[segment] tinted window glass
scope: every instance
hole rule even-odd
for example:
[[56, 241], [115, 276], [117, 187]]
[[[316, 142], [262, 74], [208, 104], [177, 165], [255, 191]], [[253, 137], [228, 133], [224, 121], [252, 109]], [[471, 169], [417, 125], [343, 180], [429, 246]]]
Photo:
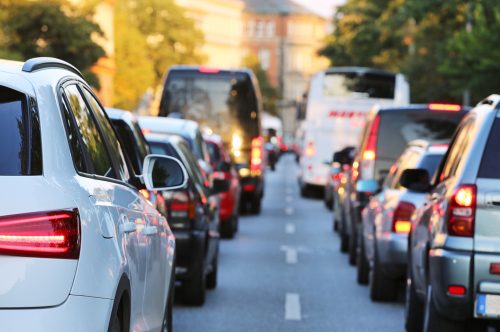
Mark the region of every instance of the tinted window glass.
[[500, 119], [496, 118], [490, 132], [486, 147], [483, 154], [481, 163], [478, 175], [479, 178], [485, 178], [500, 179], [500, 170], [499, 166], [500, 162]]
[[423, 139], [431, 141], [436, 140], [445, 141], [451, 139], [457, 126], [464, 114], [463, 112], [436, 112], [424, 110], [416, 110], [414, 111], [389, 111], [380, 113], [380, 124], [378, 134], [375, 169], [376, 174], [379, 174], [390, 167], [391, 163], [401, 154], [408, 142], [417, 139]]
[[82, 97], [76, 85], [71, 85], [65, 88], [65, 92], [69, 102], [71, 110], [75, 119], [86, 150], [91, 160], [94, 174], [107, 177], [116, 178], [116, 175], [112, 166], [112, 164], [106, 150], [105, 145], [96, 123]]
[[440, 155], [434, 154], [432, 155], [425, 155], [423, 159], [419, 162], [418, 168], [421, 168], [427, 170], [431, 178], [436, 171], [442, 159], [443, 155]]
[[179, 158], [178, 154], [175, 151], [171, 146], [166, 144], [160, 143], [150, 143], [151, 153], [153, 154], [157, 154], [169, 156], [177, 158]]
[[463, 159], [462, 156], [468, 144], [470, 139], [470, 135], [469, 135], [472, 123], [468, 122], [461, 127], [450, 146], [449, 150], [446, 157], [440, 176], [440, 180], [444, 180], [451, 177], [455, 175], [457, 170]]
[[139, 146], [136, 141], [133, 133], [131, 129], [124, 121], [118, 120], [112, 120], [112, 123], [119, 137], [121, 144], [124, 148], [129, 159], [136, 175], [141, 175], [142, 171], [143, 161], [147, 154], [143, 154], [139, 149]]
[[391, 74], [366, 73], [358, 72], [349, 72], [347, 73], [327, 73], [324, 78], [323, 83], [323, 95], [327, 97], [355, 97], [370, 98], [393, 99], [394, 97], [395, 83], [395, 75]]
[[217, 164], [221, 161], [221, 159], [220, 152], [218, 147], [216, 144], [211, 142], [207, 142], [207, 146], [208, 150], [212, 163]]
[[25, 95], [17, 91], [4, 87], [0, 86], [0, 175], [5, 176], [28, 175], [41, 175], [41, 149], [40, 134], [38, 122], [38, 114], [33, 107], [28, 107]]
[[119, 141], [104, 111], [100, 106], [96, 99], [92, 95], [90, 92], [83, 88], [83, 92], [93, 111], [97, 119], [101, 126], [101, 130], [103, 131], [103, 136], [107, 138], [107, 142], [109, 149], [110, 157], [114, 160], [120, 176], [122, 180], [128, 180], [129, 176], [126, 164]]
[[245, 73], [233, 73], [225, 72], [210, 74], [201, 73], [197, 71], [170, 71], [160, 106], [160, 115], [165, 116], [171, 113], [181, 113], [184, 118], [194, 120], [203, 125], [209, 127], [220, 135], [225, 143], [230, 147], [237, 136], [239, 153], [232, 156], [237, 162], [249, 162], [249, 151], [252, 139], [260, 135], [259, 114], [259, 102], [252, 82], [249, 75]]
[[186, 164], [186, 168], [191, 169], [192, 173], [188, 175], [193, 178], [193, 180], [196, 182], [204, 186], [205, 182], [197, 161], [189, 149], [184, 144], [180, 143], [178, 147], [182, 154], [181, 158], [183, 159], [184, 164]]

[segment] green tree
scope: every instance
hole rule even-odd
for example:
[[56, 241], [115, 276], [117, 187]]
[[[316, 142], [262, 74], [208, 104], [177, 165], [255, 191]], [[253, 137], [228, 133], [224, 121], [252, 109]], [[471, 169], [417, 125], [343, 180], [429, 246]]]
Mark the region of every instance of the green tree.
[[259, 83], [260, 88], [263, 98], [264, 110], [269, 113], [273, 115], [278, 116], [277, 105], [278, 99], [280, 98], [280, 94], [276, 88], [272, 85], [265, 70], [263, 70], [258, 58], [255, 54], [249, 54], [243, 61], [243, 65], [247, 67], [253, 71]]
[[99, 84], [97, 77], [89, 71], [91, 67], [98, 59], [104, 55], [104, 50], [92, 40], [92, 36], [102, 35], [100, 28], [91, 19], [88, 15], [82, 15], [77, 9], [65, 0], [48, 0], [40, 1], [18, 0], [0, 0], [0, 24], [2, 28], [0, 35], [0, 46], [2, 57], [19, 60], [44, 56], [60, 58], [71, 63], [81, 70], [89, 83], [98, 88]]
[[175, 4], [173, 0], [118, 0], [116, 5], [118, 11], [122, 11], [126, 13], [130, 24], [136, 28], [142, 35], [145, 39], [145, 46], [147, 54], [147, 58], [136, 59], [136, 61], [149, 61], [153, 64], [155, 76], [155, 84], [159, 84], [167, 69], [174, 64], [197, 64], [203, 61], [203, 57], [199, 52], [199, 48], [203, 42], [203, 36], [201, 32], [196, 29], [194, 21], [186, 16], [183, 9]]
[[148, 57], [147, 47], [145, 38], [139, 30], [129, 22], [126, 12], [120, 11], [115, 12], [115, 58], [116, 70], [114, 78], [114, 106], [121, 108], [131, 110], [136, 107], [141, 97], [149, 87], [152, 87], [155, 80], [155, 73], [152, 61], [147, 61]]

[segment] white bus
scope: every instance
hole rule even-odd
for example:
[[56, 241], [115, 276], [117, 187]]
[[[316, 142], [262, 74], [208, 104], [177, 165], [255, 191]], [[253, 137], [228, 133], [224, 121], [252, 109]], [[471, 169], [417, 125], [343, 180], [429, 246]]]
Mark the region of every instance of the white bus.
[[310, 189], [323, 189], [326, 184], [333, 153], [346, 147], [358, 145], [367, 114], [374, 105], [389, 106], [405, 105], [409, 103], [409, 86], [405, 77], [401, 74], [397, 74], [375, 69], [359, 67], [334, 67], [318, 73], [312, 77], [306, 101], [305, 114], [302, 126], [299, 180], [302, 195], [306, 195]]

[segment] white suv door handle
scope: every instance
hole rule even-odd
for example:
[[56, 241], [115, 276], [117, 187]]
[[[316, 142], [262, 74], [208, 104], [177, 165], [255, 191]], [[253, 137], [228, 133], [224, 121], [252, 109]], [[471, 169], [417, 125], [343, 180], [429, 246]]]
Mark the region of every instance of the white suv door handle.
[[124, 233], [131, 233], [136, 231], [137, 229], [136, 224], [132, 222], [127, 221], [127, 222], [122, 223], [120, 226], [120, 230]]
[[158, 232], [157, 227], [155, 226], [147, 226], [143, 229], [142, 233], [147, 236], [152, 236], [157, 234]]

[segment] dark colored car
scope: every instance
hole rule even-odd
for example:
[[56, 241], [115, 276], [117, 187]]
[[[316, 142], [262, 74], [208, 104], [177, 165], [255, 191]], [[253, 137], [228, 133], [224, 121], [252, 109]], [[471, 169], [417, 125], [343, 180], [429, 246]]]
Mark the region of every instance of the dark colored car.
[[133, 174], [132, 179], [136, 182], [136, 186], [142, 188], [140, 191], [156, 208], [163, 215], [167, 217], [166, 205], [163, 196], [158, 192], [153, 192], [147, 191], [141, 179], [143, 168], [143, 162], [146, 156], [151, 154], [149, 146], [140, 128], [136, 116], [130, 112], [118, 109], [106, 108], [106, 112], [125, 152], [125, 157], [131, 166], [130, 168]]
[[220, 222], [220, 231], [223, 238], [232, 238], [238, 229], [238, 215], [241, 191], [241, 187], [237, 172], [233, 166], [230, 158], [224, 147], [220, 135], [204, 135], [205, 142], [206, 141], [213, 169], [215, 170], [214, 174], [214, 178], [228, 180], [230, 185], [228, 190], [220, 193], [220, 208], [219, 212]]
[[264, 143], [261, 130], [262, 99], [258, 83], [252, 71], [244, 69], [234, 70], [220, 70], [211, 68], [197, 67], [174, 66], [167, 73], [158, 116], [163, 117], [181, 114], [183, 118], [196, 121], [201, 125], [208, 127], [221, 136], [224, 143], [239, 174], [243, 190], [241, 197], [241, 208], [257, 214], [261, 212], [261, 201], [264, 194], [264, 179], [265, 161], [263, 147]]
[[339, 225], [342, 247], [348, 246], [349, 256], [349, 263], [356, 264], [358, 230], [361, 223], [361, 212], [368, 202], [370, 197], [373, 193], [362, 193], [357, 191], [358, 182], [362, 180], [376, 180], [379, 184], [383, 182], [391, 166], [402, 152], [410, 141], [417, 139], [422, 139], [430, 141], [448, 140], [452, 137], [457, 125], [466, 113], [467, 109], [459, 105], [439, 104], [430, 104], [426, 105], [410, 105], [405, 107], [377, 108], [369, 113], [362, 136], [360, 145], [349, 177], [351, 182], [349, 197], [345, 202], [343, 218]]
[[401, 184], [410, 190], [426, 194], [425, 204], [413, 214], [409, 238], [408, 267], [406, 307], [406, 329], [412, 331], [427, 331], [486, 331], [488, 325], [500, 328], [500, 230], [500, 174], [499, 170], [500, 154], [500, 95], [492, 95], [482, 102], [464, 118], [458, 127], [448, 150], [433, 179], [425, 169], [409, 169], [402, 174]]
[[181, 297], [186, 304], [201, 305], [205, 302], [205, 288], [214, 289], [217, 284], [217, 275], [219, 244], [219, 238], [218, 211], [212, 211], [212, 207], [209, 201], [209, 197], [227, 189], [227, 182], [215, 178], [211, 188], [187, 142], [182, 138], [175, 135], [147, 134], [146, 138], [150, 145], [153, 154], [173, 156], [182, 162], [188, 173], [189, 179], [185, 188], [163, 193], [167, 207], [170, 226], [175, 236], [177, 249], [176, 265], [176, 280], [181, 281]]

